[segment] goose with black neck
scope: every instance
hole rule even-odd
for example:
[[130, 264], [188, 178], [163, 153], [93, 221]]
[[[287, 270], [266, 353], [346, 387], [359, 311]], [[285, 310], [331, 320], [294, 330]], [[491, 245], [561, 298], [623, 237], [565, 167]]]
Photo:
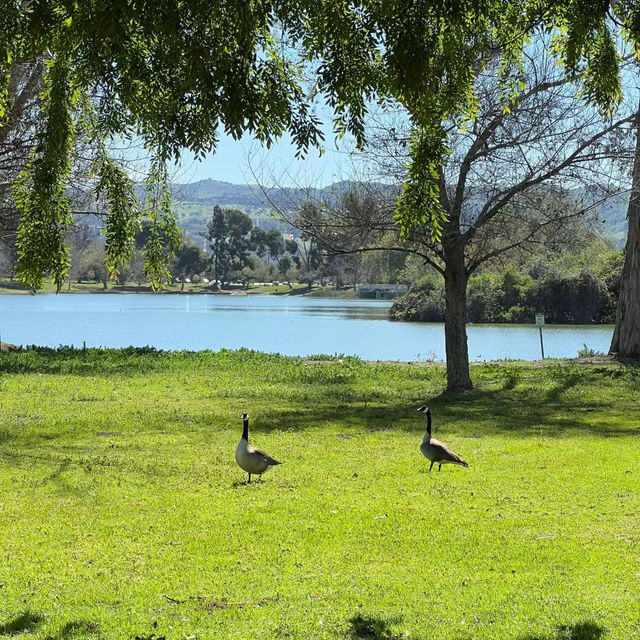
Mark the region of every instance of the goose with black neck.
[[420, 445], [420, 449], [422, 453], [431, 463], [429, 469], [430, 472], [436, 462], [438, 466], [440, 472], [442, 464], [456, 464], [466, 468], [469, 466], [462, 458], [455, 453], [445, 444], [431, 437], [432, 421], [430, 408], [426, 405], [422, 405], [417, 410], [425, 414], [427, 419], [427, 429]]
[[248, 483], [251, 483], [251, 476], [256, 475], [260, 476], [274, 466], [282, 464], [282, 463], [260, 449], [255, 448], [249, 445], [249, 414], [243, 413], [241, 417], [243, 421], [243, 429], [242, 436], [236, 448], [235, 455], [236, 462], [242, 469], [248, 473]]

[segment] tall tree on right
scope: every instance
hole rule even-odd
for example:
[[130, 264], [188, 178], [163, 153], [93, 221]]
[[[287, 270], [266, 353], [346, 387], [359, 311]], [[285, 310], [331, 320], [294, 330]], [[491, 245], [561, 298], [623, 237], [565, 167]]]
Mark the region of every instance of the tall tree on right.
[[[343, 199], [337, 204], [329, 202], [302, 209], [293, 223], [336, 253], [352, 253], [384, 249], [415, 254], [445, 279], [445, 342], [448, 391], [457, 392], [472, 388], [466, 328], [467, 293], [469, 278], [486, 264], [499, 259], [501, 255], [529, 251], [541, 245], [560, 251], [571, 234], [579, 228], [586, 213], [619, 188], [618, 163], [634, 154], [628, 130], [636, 118], [635, 105], [621, 104], [614, 118], [603, 118], [598, 110], [575, 99], [579, 84], [563, 73], [542, 41], [536, 48], [529, 47], [520, 80], [521, 90], [517, 100], [507, 104], [501, 101], [503, 90], [495, 65], [478, 74], [474, 89], [479, 101], [473, 120], [456, 119], [443, 122], [441, 127], [448, 132], [449, 152], [437, 175], [440, 207], [445, 214], [440, 238], [434, 238], [430, 224], [414, 224], [406, 231], [404, 242], [398, 243], [399, 229], [394, 211], [398, 190]], [[408, 115], [400, 110], [398, 118], [386, 123], [381, 115], [379, 128], [371, 130], [364, 162], [374, 183], [395, 178], [399, 184], [407, 183], [408, 157], [414, 150], [415, 130], [411, 131]], [[404, 191], [405, 207], [415, 211], [428, 206], [431, 194], [425, 181], [420, 189]]]
[[627, 216], [628, 220], [628, 231], [625, 249], [625, 258], [618, 301], [615, 327], [609, 353], [625, 358], [640, 358], [640, 104], [635, 119], [636, 144], [632, 175], [632, 184]]

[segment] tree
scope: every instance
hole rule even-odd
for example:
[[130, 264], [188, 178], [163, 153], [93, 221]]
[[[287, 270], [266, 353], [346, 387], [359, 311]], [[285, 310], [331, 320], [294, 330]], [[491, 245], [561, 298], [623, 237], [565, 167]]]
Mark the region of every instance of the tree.
[[[531, 323], [535, 313], [543, 309], [548, 322], [555, 323], [570, 323], [587, 324], [612, 322], [615, 316], [615, 286], [620, 277], [622, 263], [620, 252], [590, 233], [576, 229], [575, 240], [570, 240], [560, 255], [542, 245], [534, 254], [506, 255], [497, 263], [488, 264], [469, 278], [467, 301], [468, 320], [481, 324], [485, 322]], [[392, 318], [400, 320], [444, 322], [444, 298], [443, 281], [427, 276], [415, 280], [410, 292], [396, 301], [390, 311]]]
[[[4, 3], [0, 20], [0, 101], [0, 120], [5, 128], [17, 103], [12, 94], [10, 65], [45, 59], [41, 115], [34, 137], [34, 148], [15, 195], [20, 214], [18, 233], [18, 271], [23, 282], [38, 288], [47, 272], [60, 287], [70, 266], [64, 233], [72, 218], [66, 190], [77, 131], [81, 129], [98, 151], [93, 167], [95, 193], [104, 195], [107, 263], [112, 272], [131, 258], [133, 237], [141, 219], [149, 218], [153, 231], [145, 258], [145, 269], [156, 285], [164, 277], [162, 238], [176, 239], [175, 224], [168, 209], [165, 161], [187, 148], [199, 158], [216, 147], [221, 128], [236, 138], [247, 132], [267, 145], [287, 131], [302, 152], [320, 141], [323, 135], [302, 91], [302, 70], [297, 61], [284, 55], [277, 33], [290, 14], [290, 6], [275, 8], [259, 3], [200, 3], [187, 0], [169, 2], [116, 0], [107, 4], [99, 2], [68, 3], [55, 1], [36, 4], [13, 1]], [[146, 195], [147, 207], [138, 208], [131, 181], [106, 153], [105, 140], [135, 136], [155, 155]], [[301, 15], [286, 30], [293, 32], [301, 23]], [[336, 104], [343, 93], [339, 90], [333, 91]], [[330, 86], [328, 78], [320, 83]]]
[[286, 281], [291, 290], [291, 285], [289, 273], [293, 267], [294, 263], [292, 259], [288, 253], [285, 253], [282, 257], [278, 263], [278, 271], [280, 275], [282, 280]]
[[67, 233], [67, 240], [70, 250], [70, 268], [68, 278], [68, 284], [69, 290], [71, 285], [71, 279], [76, 279], [80, 282], [84, 272], [83, 260], [86, 252], [90, 250], [96, 245], [101, 243], [97, 229], [85, 223], [78, 223], [69, 229]]
[[251, 218], [238, 209], [227, 208], [223, 209], [216, 205], [205, 236], [209, 243], [212, 253], [213, 274], [215, 286], [222, 285], [227, 281], [228, 276], [231, 271], [240, 271], [249, 264], [249, 252], [252, 246], [250, 234], [253, 228]]
[[281, 232], [276, 229], [271, 229], [266, 234], [265, 241], [265, 245], [268, 251], [268, 265], [269, 259], [274, 259], [278, 265], [281, 258], [284, 254], [285, 248], [284, 240]]
[[318, 228], [322, 226], [324, 218], [320, 209], [310, 203], [305, 203], [300, 207], [295, 224], [303, 231], [297, 244], [297, 253], [293, 256], [300, 269], [300, 280], [306, 281], [309, 290], [311, 290], [314, 280], [318, 277], [320, 269], [323, 263], [323, 256], [321, 250], [321, 245], [326, 245], [322, 234], [318, 232]]
[[220, 266], [225, 258], [225, 248], [224, 241], [226, 230], [226, 224], [224, 214], [221, 208], [217, 204], [214, 208], [212, 218], [208, 225], [207, 233], [204, 237], [209, 241], [209, 245], [212, 252], [213, 277], [215, 286], [218, 287], [218, 278], [220, 271]]
[[323, 273], [334, 280], [336, 289], [343, 287], [347, 282], [354, 290], [356, 288], [361, 270], [362, 255], [358, 253], [350, 254], [330, 254], [325, 257]]
[[194, 275], [199, 274], [206, 268], [207, 261], [201, 250], [188, 237], [184, 237], [180, 248], [176, 253], [175, 257], [172, 263], [172, 271], [177, 274], [181, 282], [181, 290], [183, 290], [186, 277], [193, 279]]
[[102, 282], [104, 290], [108, 288], [109, 272], [106, 266], [106, 256], [103, 243], [94, 243], [83, 251], [78, 269], [79, 273], [79, 281], [86, 280], [92, 280], [98, 282]]
[[267, 232], [258, 227], [254, 227], [251, 232], [251, 239], [252, 247], [256, 252], [259, 257], [267, 256], [267, 269], [271, 270], [270, 259], [273, 258], [276, 262], [276, 270], [280, 275], [283, 280], [288, 280], [288, 273], [294, 264], [293, 256], [298, 253], [298, 245], [295, 240], [289, 238], [285, 239], [280, 231], [276, 229], [272, 229]]
[[[586, 0], [578, 2], [528, 0], [460, 2], [456, 0], [402, 4], [365, 0], [339, 4], [332, 0], [287, 0], [277, 3], [128, 0], [30, 3], [11, 0], [3, 4], [0, 27], [0, 119], [10, 111], [10, 65], [46, 59], [41, 125], [36, 132], [34, 152], [16, 194], [21, 217], [18, 233], [18, 272], [23, 281], [36, 288], [48, 271], [60, 287], [70, 266], [63, 232], [70, 222], [70, 207], [65, 191], [77, 127], [82, 122], [99, 150], [94, 168], [98, 192], [106, 194], [107, 262], [112, 272], [131, 257], [131, 243], [141, 216], [150, 218], [154, 231], [144, 265], [155, 285], [166, 275], [161, 237], [177, 238], [175, 223], [168, 207], [165, 161], [187, 147], [199, 158], [216, 147], [220, 127], [237, 138], [246, 131], [268, 146], [287, 130], [302, 153], [323, 139], [308, 95], [321, 97], [333, 110], [336, 133], [352, 132], [360, 146], [364, 141], [364, 125], [369, 103], [395, 100], [408, 112], [412, 128], [409, 169], [397, 212], [402, 238], [408, 238], [413, 228], [427, 225], [438, 242], [447, 216], [442, 204], [447, 194], [440, 194], [440, 173], [449, 151], [447, 123], [461, 115], [473, 120], [477, 100], [476, 79], [489, 62], [499, 55], [500, 105], [508, 109], [520, 99], [519, 79], [529, 38], [544, 30], [553, 33], [552, 50], [571, 78], [581, 78], [583, 99], [611, 114], [623, 93], [616, 45], [623, 36], [636, 52], [640, 47], [640, 4], [633, 2]], [[105, 138], [138, 135], [157, 156], [147, 188], [150, 205], [140, 212], [134, 200], [130, 182], [102, 149]], [[305, 92], [305, 73], [310, 77], [312, 91]]]
[[[411, 197], [401, 203], [399, 219], [405, 232], [414, 224], [432, 223], [436, 237], [443, 214], [439, 208], [437, 170], [446, 154], [446, 135], [441, 123], [457, 114], [474, 111], [474, 79], [489, 55], [501, 54], [500, 76], [504, 80], [506, 104], [517, 92], [516, 80], [526, 39], [542, 25], [557, 31], [558, 45], [555, 49], [571, 74], [584, 70], [585, 97], [606, 108], [614, 104], [621, 90], [615, 48], [617, 24], [634, 44], [638, 44], [640, 13], [637, 3], [588, 0], [577, 2], [522, 0], [507, 3], [490, 0], [466, 3], [449, 0], [404, 6], [371, 0], [339, 4], [331, 0], [288, 0], [278, 3], [197, 2], [193, 0], [127, 0], [29, 3], [11, 0], [3, 4], [0, 26], [0, 119], [10, 111], [10, 65], [46, 59], [41, 125], [36, 133], [35, 146], [18, 201], [22, 217], [19, 247], [19, 269], [23, 281], [37, 286], [46, 271], [60, 284], [69, 266], [62, 233], [69, 222], [69, 205], [64, 194], [77, 124], [84, 122], [95, 145], [114, 136], [137, 136], [157, 155], [156, 186], [166, 180], [160, 165], [186, 148], [199, 157], [216, 148], [220, 127], [237, 138], [246, 131], [267, 145], [287, 131], [302, 153], [322, 140], [322, 133], [307, 95], [320, 96], [334, 111], [336, 133], [350, 132], [363, 144], [366, 108], [374, 100], [397, 99], [410, 115], [416, 133], [407, 188], [431, 194], [420, 209], [411, 208]], [[145, 214], [158, 226], [172, 224], [160, 202], [141, 212], [132, 203], [125, 172], [119, 172], [102, 152], [94, 167], [97, 182], [107, 197], [107, 257], [112, 270], [128, 258], [137, 220]], [[162, 253], [152, 247], [145, 260], [150, 274], [156, 282]], [[312, 93], [305, 92], [305, 76], [311, 76]]]
[[13, 272], [15, 261], [15, 257], [13, 253], [10, 248], [0, 242], [0, 277], [13, 279]]
[[14, 251], [16, 235], [19, 220], [12, 196], [13, 185], [21, 171], [26, 167], [33, 144], [33, 140], [39, 109], [38, 95], [41, 90], [45, 67], [41, 60], [32, 63], [14, 64], [8, 70], [7, 100], [9, 109], [0, 128], [0, 243]]
[[639, 105], [634, 124], [636, 137], [635, 146], [635, 155], [633, 163], [631, 194], [628, 207], [628, 231], [624, 254], [624, 264], [620, 286], [614, 332], [610, 348], [610, 353], [627, 358], [640, 358], [640, 105]]
[[122, 277], [118, 279], [119, 283], [124, 286], [127, 281], [133, 281], [140, 287], [141, 287], [148, 282], [144, 266], [144, 258], [143, 253], [135, 252], [129, 262], [123, 270]]
[[[0, 244], [4, 244], [12, 254], [16, 254], [16, 242], [20, 219], [13, 193], [14, 187], [23, 171], [28, 167], [30, 158], [35, 151], [36, 135], [42, 115], [42, 100], [40, 96], [43, 86], [46, 67], [44, 60], [38, 60], [31, 62], [15, 62], [9, 67], [7, 92], [9, 108], [3, 123], [0, 120]], [[93, 150], [88, 148], [79, 136], [76, 140], [76, 153], [72, 160], [68, 183], [66, 187], [67, 194], [75, 210], [86, 209], [86, 191], [84, 187], [89, 177], [89, 164]], [[65, 241], [72, 251], [77, 250], [77, 228], [83, 226], [84, 222], [74, 218], [67, 228], [69, 233], [65, 234]]]
[[284, 255], [285, 247], [284, 239], [281, 232], [276, 229], [271, 229], [268, 232], [259, 227], [254, 227], [251, 232], [251, 244], [253, 249], [260, 258], [266, 257], [266, 264], [267, 268], [271, 268], [271, 260], [274, 259], [276, 268], [282, 255]]
[[[613, 161], [621, 153], [628, 155], [626, 129], [635, 117], [626, 107], [614, 119], [604, 120], [595, 108], [587, 108], [575, 98], [576, 86], [541, 48], [528, 54], [521, 78], [522, 87], [518, 101], [506, 109], [499, 99], [502, 88], [496, 68], [490, 67], [477, 77], [475, 93], [478, 97], [477, 113], [472, 122], [455, 120], [442, 123], [449, 136], [450, 152], [438, 175], [440, 205], [445, 214], [441, 237], [435, 239], [430, 224], [415, 225], [404, 231], [405, 243], [386, 243], [384, 239], [395, 228], [393, 197], [385, 207], [383, 194], [377, 199], [364, 193], [359, 206], [343, 199], [341, 208], [328, 208], [323, 215], [299, 216], [296, 223], [337, 250], [351, 252], [387, 249], [415, 253], [442, 275], [445, 285], [445, 334], [448, 390], [456, 391], [471, 388], [466, 330], [467, 288], [469, 278], [482, 265], [502, 255], [542, 244], [560, 246], [564, 235], [572, 234], [571, 222], [595, 204], [590, 202], [586, 186], [610, 180], [613, 188], [619, 180]], [[406, 177], [406, 159], [412, 136], [402, 132], [402, 118], [379, 132], [378, 146], [372, 151], [387, 176]], [[417, 207], [427, 206], [424, 201], [415, 203]]]

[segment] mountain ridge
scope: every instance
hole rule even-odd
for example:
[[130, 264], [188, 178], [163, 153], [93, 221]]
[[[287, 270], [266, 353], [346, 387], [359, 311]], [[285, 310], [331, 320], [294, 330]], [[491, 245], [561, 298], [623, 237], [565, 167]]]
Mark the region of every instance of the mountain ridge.
[[[205, 230], [212, 213], [213, 206], [240, 208], [254, 219], [254, 223], [265, 229], [276, 228], [290, 232], [292, 228], [276, 216], [278, 211], [292, 211], [309, 198], [321, 201], [335, 197], [357, 186], [362, 186], [367, 183], [352, 181], [340, 181], [321, 188], [313, 187], [274, 187], [267, 189], [255, 184], [238, 184], [212, 179], [205, 179], [189, 183], [176, 183], [171, 186], [174, 207], [178, 216], [179, 225], [195, 237]], [[599, 207], [598, 219], [607, 236], [620, 248], [625, 243], [627, 226], [626, 213], [628, 201], [628, 194], [613, 196]], [[392, 188], [389, 184], [384, 187]], [[590, 199], [587, 193], [585, 198]]]

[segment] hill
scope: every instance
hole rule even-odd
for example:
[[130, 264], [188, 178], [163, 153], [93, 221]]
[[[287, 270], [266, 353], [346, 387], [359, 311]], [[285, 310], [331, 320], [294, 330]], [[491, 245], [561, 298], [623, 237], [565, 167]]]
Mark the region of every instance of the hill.
[[205, 231], [214, 206], [229, 207], [237, 207], [252, 217], [255, 225], [267, 230], [277, 228], [287, 232], [298, 234], [295, 230], [278, 216], [278, 211], [291, 212], [308, 199], [323, 201], [331, 200], [340, 194], [356, 187], [359, 183], [346, 181], [335, 183], [321, 189], [312, 187], [304, 188], [278, 187], [265, 190], [257, 184], [234, 184], [208, 179], [192, 183], [172, 185], [172, 191], [174, 210], [178, 217], [179, 226], [189, 232], [194, 239], [199, 238], [201, 232]]
[[[345, 192], [362, 185], [362, 183], [347, 181], [334, 183], [323, 188], [303, 188], [281, 187], [265, 189], [256, 184], [234, 184], [216, 180], [208, 179], [190, 183], [176, 183], [171, 186], [174, 211], [177, 215], [179, 227], [185, 230], [196, 240], [200, 239], [200, 234], [205, 231], [214, 206], [239, 208], [252, 217], [255, 225], [267, 230], [274, 228], [294, 234], [299, 232], [281, 219], [277, 212], [291, 212], [308, 199], [320, 201], [330, 201]], [[596, 215], [591, 217], [592, 224], [595, 219], [603, 234], [610, 238], [617, 247], [622, 247], [626, 239], [628, 193], [611, 197], [595, 208]], [[572, 196], [578, 199], [582, 198], [586, 203], [598, 201], [603, 196], [596, 191], [586, 194], [573, 191]], [[388, 189], [392, 187], [381, 185], [375, 185]], [[144, 195], [141, 188], [139, 195]]]

